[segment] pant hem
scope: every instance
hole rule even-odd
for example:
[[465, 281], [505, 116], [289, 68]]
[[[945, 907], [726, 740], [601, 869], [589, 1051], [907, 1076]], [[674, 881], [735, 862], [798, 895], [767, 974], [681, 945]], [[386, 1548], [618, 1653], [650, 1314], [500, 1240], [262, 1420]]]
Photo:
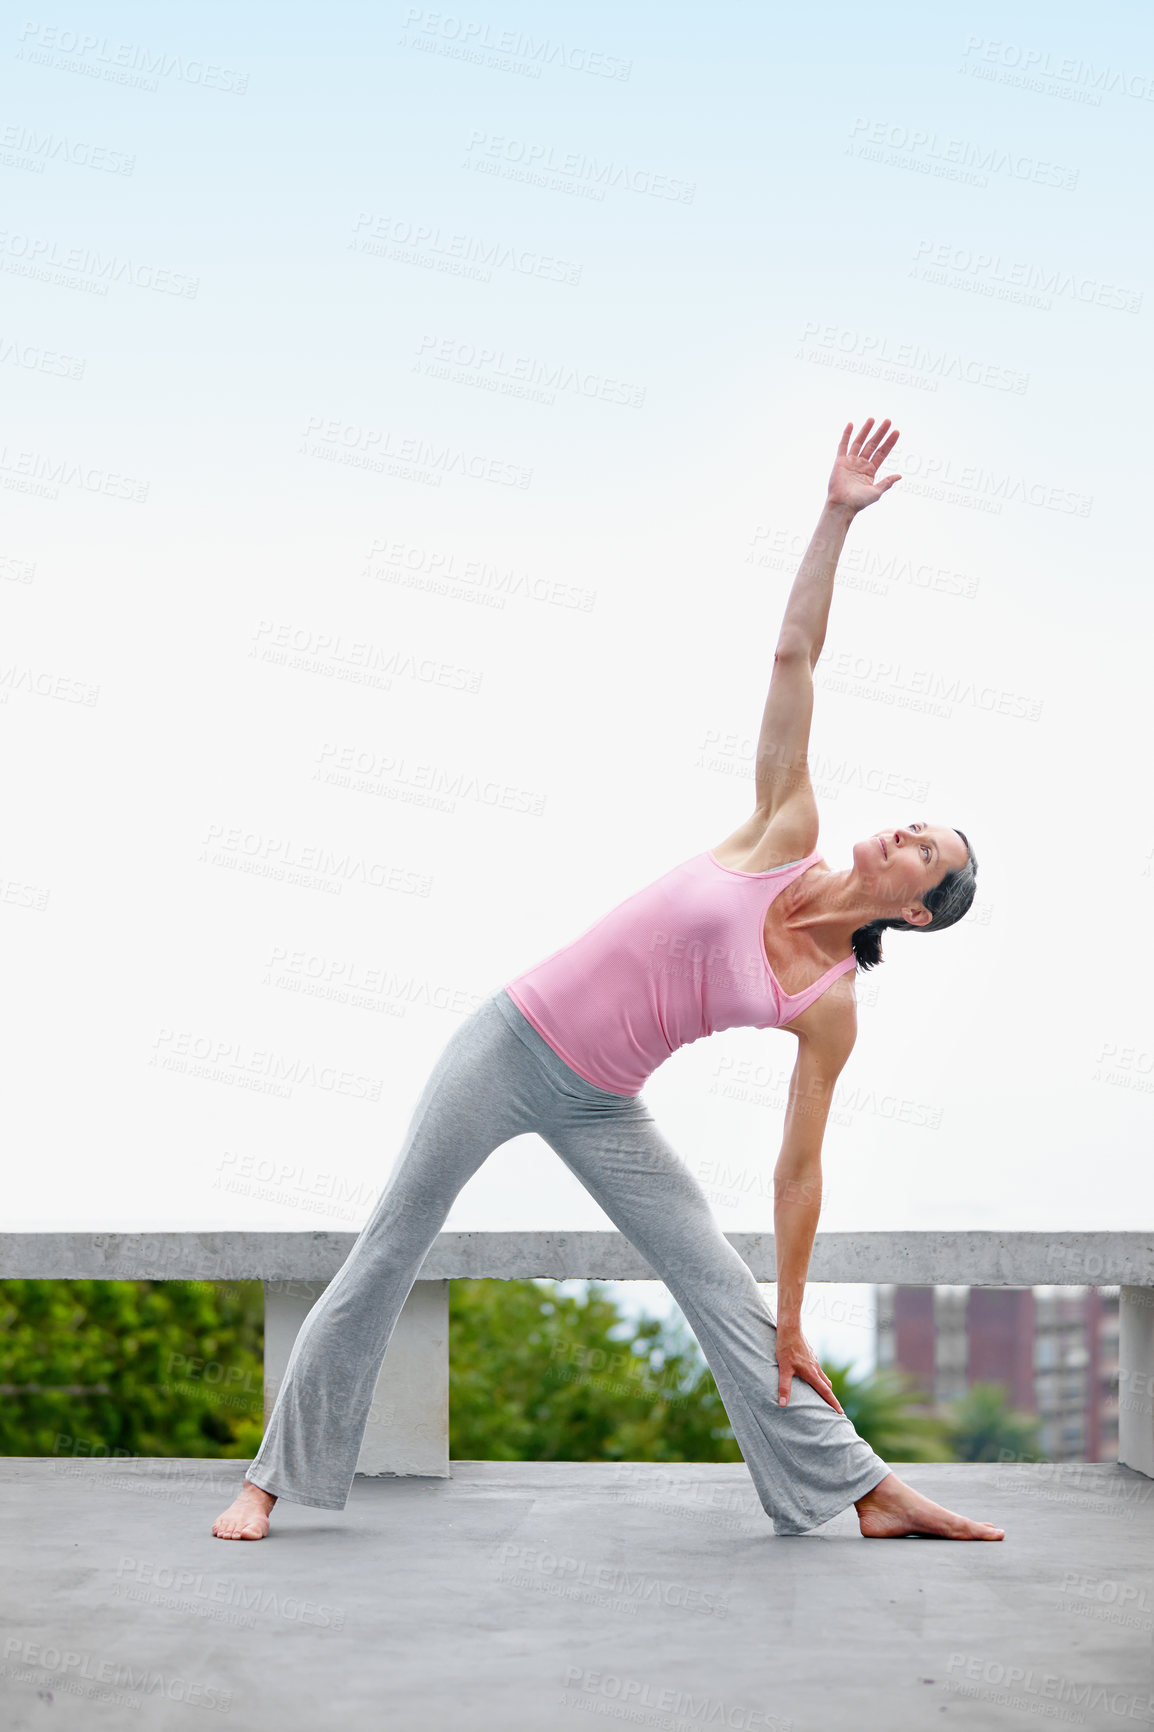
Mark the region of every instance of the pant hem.
[[823, 1512], [812, 1513], [803, 1525], [789, 1524], [775, 1519], [773, 1524], [775, 1534], [785, 1536], [803, 1534], [823, 1525], [848, 1508], [883, 1481], [893, 1471], [882, 1463], [882, 1473], [871, 1468], [856, 1488], [839, 1494], [839, 1501], [824, 1508]]
[[260, 1478], [255, 1477], [251, 1465], [245, 1476], [250, 1483], [279, 1499], [311, 1507], [342, 1510], [347, 1506], [348, 1496], [342, 1497], [337, 1494], [326, 1496], [307, 1495], [286, 1486], [273, 1475], [268, 1475], [259, 1470]]

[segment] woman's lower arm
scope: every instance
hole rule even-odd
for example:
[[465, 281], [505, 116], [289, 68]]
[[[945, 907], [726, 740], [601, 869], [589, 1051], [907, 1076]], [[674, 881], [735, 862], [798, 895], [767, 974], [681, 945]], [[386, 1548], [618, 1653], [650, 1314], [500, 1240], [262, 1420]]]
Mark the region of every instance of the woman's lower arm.
[[821, 1176], [820, 1169], [801, 1177], [775, 1176], [774, 1220], [777, 1287], [777, 1327], [783, 1331], [800, 1330], [805, 1285], [821, 1208]]
[[836, 569], [849, 526], [857, 512], [852, 507], [826, 502], [795, 577], [783, 615], [778, 644], [779, 654], [793, 650], [808, 654], [812, 665], [816, 662], [825, 637]]

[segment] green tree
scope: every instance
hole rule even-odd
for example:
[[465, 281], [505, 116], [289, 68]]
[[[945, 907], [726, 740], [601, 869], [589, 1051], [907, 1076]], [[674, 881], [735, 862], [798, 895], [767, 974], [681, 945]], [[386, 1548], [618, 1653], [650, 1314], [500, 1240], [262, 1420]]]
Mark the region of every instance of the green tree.
[[[0, 1280], [0, 1454], [252, 1458], [263, 1433], [263, 1295], [261, 1284], [200, 1282]], [[556, 1293], [553, 1283], [458, 1281], [451, 1282], [451, 1453], [458, 1459], [741, 1460], [711, 1374], [685, 1325], [651, 1318], [629, 1322], [595, 1282], [582, 1299]]]
[[[0, 1453], [252, 1458], [263, 1432], [263, 1295], [260, 1282], [5, 1281], [0, 1292]], [[561, 1460], [738, 1461], [742, 1459], [711, 1373], [682, 1318], [623, 1317], [602, 1283], [592, 1282], [582, 1296], [564, 1295], [552, 1281], [455, 1281], [450, 1283], [450, 1454], [456, 1459]], [[1002, 1385], [975, 1385], [964, 1401], [939, 1414], [911, 1381], [891, 1371], [855, 1377], [848, 1365], [825, 1364], [835, 1391], [856, 1429], [886, 1460], [1037, 1459], [1038, 1421], [1008, 1408]]]
[[888, 1367], [855, 1378], [850, 1364], [822, 1363], [840, 1403], [857, 1431], [883, 1459], [901, 1461], [937, 1461], [954, 1459], [943, 1421], [930, 1406], [925, 1392], [909, 1377]]
[[623, 1317], [600, 1283], [591, 1282], [583, 1297], [562, 1295], [553, 1282], [456, 1280], [450, 1283], [450, 1454], [453, 1459], [556, 1460], [741, 1461], [714, 1379], [684, 1322], [643, 1317], [635, 1322]]
[[975, 1382], [964, 1398], [945, 1409], [946, 1432], [958, 1461], [989, 1462], [1011, 1459], [1046, 1460], [1040, 1453], [1040, 1422], [1033, 1414], [1010, 1408], [1007, 1389], [1002, 1383]]
[[260, 1282], [9, 1280], [0, 1283], [0, 1454], [45, 1456], [54, 1454], [249, 1458], [256, 1452], [263, 1429], [263, 1290]]

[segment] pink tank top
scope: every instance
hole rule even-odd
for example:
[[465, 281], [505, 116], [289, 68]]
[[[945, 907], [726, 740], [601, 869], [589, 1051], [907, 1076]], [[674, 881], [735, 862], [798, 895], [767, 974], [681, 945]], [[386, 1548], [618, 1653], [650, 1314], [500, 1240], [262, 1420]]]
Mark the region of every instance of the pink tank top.
[[650, 1074], [679, 1047], [713, 1033], [734, 1027], [779, 1028], [810, 1006], [833, 981], [857, 966], [852, 952], [798, 994], [785, 994], [772, 972], [764, 947], [764, 923], [768, 907], [784, 889], [823, 857], [818, 853], [766, 873], [746, 873], [722, 865], [708, 850], [683, 862], [618, 905], [571, 942], [505, 984], [505, 990], [539, 1034], [577, 1074], [604, 1091], [636, 1095]]

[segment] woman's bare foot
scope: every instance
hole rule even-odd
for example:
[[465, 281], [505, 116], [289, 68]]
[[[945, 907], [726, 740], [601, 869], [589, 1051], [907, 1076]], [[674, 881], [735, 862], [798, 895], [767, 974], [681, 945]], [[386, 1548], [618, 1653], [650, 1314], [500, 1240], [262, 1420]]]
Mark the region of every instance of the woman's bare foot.
[[212, 1531], [215, 1536], [223, 1539], [246, 1540], [262, 1540], [269, 1532], [269, 1513], [277, 1500], [275, 1496], [254, 1485], [246, 1479], [238, 1496], [225, 1512], [215, 1520]]
[[867, 1494], [855, 1502], [862, 1536], [882, 1538], [920, 1534], [958, 1540], [1002, 1540], [1005, 1531], [989, 1523], [974, 1521], [953, 1513], [918, 1493], [891, 1473]]

